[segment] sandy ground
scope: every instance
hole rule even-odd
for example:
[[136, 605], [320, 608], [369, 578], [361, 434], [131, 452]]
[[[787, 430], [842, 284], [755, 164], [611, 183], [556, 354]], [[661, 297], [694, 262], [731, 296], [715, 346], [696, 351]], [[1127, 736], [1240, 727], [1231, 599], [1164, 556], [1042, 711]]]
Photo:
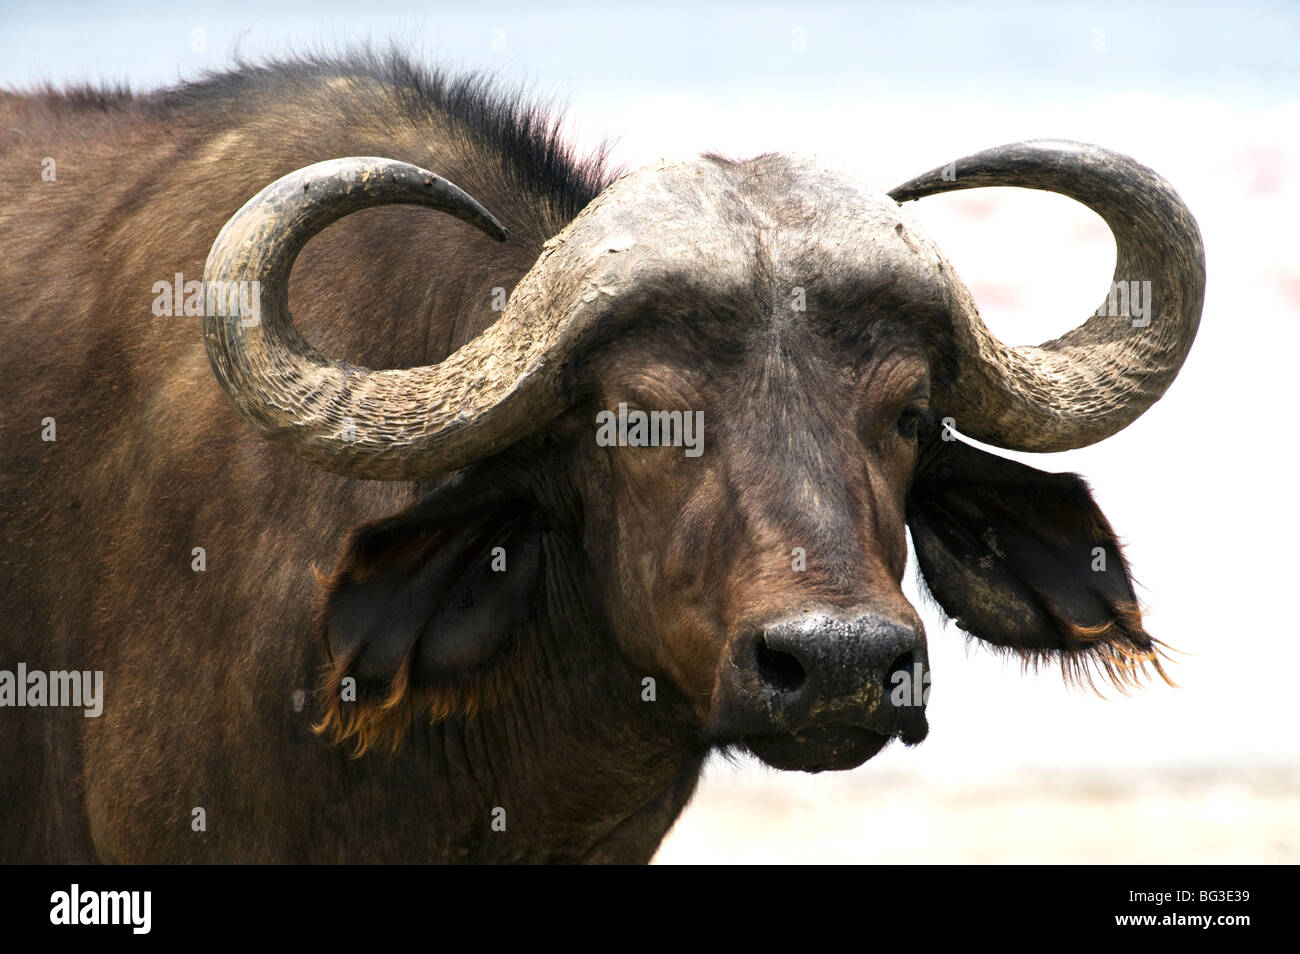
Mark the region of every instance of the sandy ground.
[[808, 776], [771, 772], [754, 765], [732, 766], [712, 763], [699, 791], [658, 852], [654, 863], [1094, 863], [1171, 864], [1300, 862], [1300, 769], [1177, 768], [1139, 773], [1075, 771], [1053, 775], [1031, 769], [996, 780], [942, 781], [901, 774], [873, 774], [866, 768], [847, 774]]

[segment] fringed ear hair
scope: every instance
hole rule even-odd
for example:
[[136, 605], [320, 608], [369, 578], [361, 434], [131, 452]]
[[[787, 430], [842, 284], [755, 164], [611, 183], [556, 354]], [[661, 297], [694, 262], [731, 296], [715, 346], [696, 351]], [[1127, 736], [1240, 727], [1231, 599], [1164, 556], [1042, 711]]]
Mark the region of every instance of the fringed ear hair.
[[926, 465], [916, 476], [908, 503], [908, 521], [921, 574], [933, 598], [960, 629], [994, 648], [1019, 655], [1028, 669], [1057, 661], [1067, 682], [1097, 689], [1094, 672], [1123, 692], [1155, 674], [1173, 686], [1160, 661], [1168, 647], [1147, 634], [1119, 541], [1081, 478], [1071, 474], [1049, 474], [996, 456], [959, 441], [934, 442]]

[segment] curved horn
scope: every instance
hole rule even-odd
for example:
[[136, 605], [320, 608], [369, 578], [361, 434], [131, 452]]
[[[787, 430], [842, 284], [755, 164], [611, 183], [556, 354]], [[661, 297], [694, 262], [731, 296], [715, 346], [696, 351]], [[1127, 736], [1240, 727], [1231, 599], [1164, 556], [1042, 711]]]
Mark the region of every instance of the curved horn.
[[[529, 433], [562, 410], [545, 355], [559, 333], [535, 294], [522, 296], [492, 327], [438, 365], [397, 370], [370, 370], [328, 358], [307, 343], [293, 325], [288, 306], [288, 278], [295, 259], [307, 241], [337, 219], [362, 208], [393, 203], [414, 203], [444, 211], [476, 226], [497, 240], [505, 240], [506, 230], [479, 203], [451, 183], [413, 165], [382, 158], [354, 157], [313, 164], [275, 181], [247, 203], [227, 223], [215, 241], [205, 267], [205, 341], [212, 369], [233, 403], [263, 434], [324, 469], [354, 477], [407, 480], [462, 467]], [[260, 289], [260, 321], [212, 305], [233, 300], [231, 288]]]
[[[990, 186], [1012, 186], [1056, 192], [1079, 201], [1098, 213], [1110, 228], [1118, 247], [1112, 292], [1097, 313], [1061, 337], [1038, 346], [1008, 347], [997, 340], [982, 322], [973, 301], [960, 282], [954, 280], [958, 370], [954, 384], [934, 402], [957, 420], [957, 429], [978, 440], [1013, 450], [1047, 452], [1087, 446], [1120, 431], [1159, 399], [1176, 376], [1196, 335], [1203, 304], [1205, 273], [1202, 241], [1196, 222], [1176, 192], [1161, 176], [1130, 158], [1092, 145], [1061, 141], [1035, 141], [996, 147], [955, 162], [917, 177], [889, 192], [900, 203], [944, 192]], [[1135, 289], [1142, 298], [1138, 309], [1125, 293]]]

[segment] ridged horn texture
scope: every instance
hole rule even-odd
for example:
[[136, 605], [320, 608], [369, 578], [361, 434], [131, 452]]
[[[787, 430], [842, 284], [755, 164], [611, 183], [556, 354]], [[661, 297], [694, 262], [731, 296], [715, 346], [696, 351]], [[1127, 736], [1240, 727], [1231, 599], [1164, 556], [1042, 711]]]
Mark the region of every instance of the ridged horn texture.
[[[414, 165], [381, 158], [351, 157], [306, 166], [272, 183], [249, 201], [225, 225], [211, 249], [205, 268], [204, 340], [214, 373], [236, 407], [266, 436], [322, 468], [355, 477], [410, 479], [475, 460], [490, 428], [495, 436], [518, 430], [519, 421], [501, 413], [504, 397], [530, 365], [528, 349], [502, 348], [501, 335], [489, 333], [436, 366], [399, 370], [370, 370], [326, 357], [306, 342], [294, 326], [288, 307], [289, 272], [307, 240], [341, 217], [367, 207], [399, 203], [418, 204], [449, 213], [504, 241], [507, 232], [489, 212], [452, 183]], [[213, 301], [235, 300], [225, 290], [246, 282], [260, 286], [260, 322], [241, 314], [214, 314]]]
[[634, 172], [608, 187], [543, 248], [541, 255], [515, 288], [499, 320], [436, 366], [372, 371], [326, 357], [306, 343], [293, 326], [287, 304], [288, 274], [304, 243], [330, 223], [363, 207], [410, 202], [444, 210], [502, 239], [504, 229], [468, 195], [429, 171], [384, 158], [348, 158], [311, 165], [279, 180], [251, 199], [227, 224], [212, 247], [205, 272], [207, 283], [259, 281], [262, 287], [260, 324], [238, 315], [205, 316], [204, 331], [210, 363], [232, 402], [264, 435], [323, 469], [358, 478], [408, 480], [460, 469], [534, 433], [564, 411], [572, 399], [569, 360], [597, 327], [612, 326], [619, 312], [637, 307], [638, 295], [660, 296], [681, 285], [684, 268], [709, 277], [721, 294], [728, 294], [753, 259], [752, 243], [733, 229], [700, 226], [720, 219], [719, 203], [731, 195], [713, 164], [663, 161]]
[[1063, 141], [1030, 141], [989, 149], [937, 168], [892, 190], [889, 195], [899, 203], [950, 191], [993, 186], [1016, 187], [1056, 192], [1081, 202], [1104, 218], [1117, 243], [1117, 259], [1113, 282], [1150, 290], [1149, 319], [1130, 317], [1140, 309], [1123, 307], [1126, 295], [1109, 295], [1099, 311], [1064, 336], [1037, 346], [1008, 347], [996, 339], [980, 319], [976, 305], [960, 282], [953, 281], [957, 374], [954, 384], [931, 403], [956, 421], [956, 429], [980, 441], [1012, 450], [1047, 452], [1083, 447], [1105, 439], [1126, 427], [1162, 396], [1182, 366], [1197, 332], [1204, 298], [1205, 266], [1201, 236], [1195, 220], [1173, 188], [1159, 175], [1128, 157], [1092, 145]]

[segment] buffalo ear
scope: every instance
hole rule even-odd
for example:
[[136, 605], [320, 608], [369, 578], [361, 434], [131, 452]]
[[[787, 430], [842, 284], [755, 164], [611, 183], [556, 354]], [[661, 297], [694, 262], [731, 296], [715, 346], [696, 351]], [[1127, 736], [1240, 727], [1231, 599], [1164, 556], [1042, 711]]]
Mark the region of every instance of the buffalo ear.
[[993, 455], [957, 440], [946, 441], [930, 434], [909, 496], [907, 515], [920, 572], [932, 596], [961, 629], [980, 640], [1015, 653], [1032, 666], [1057, 657], [1067, 681], [1092, 683], [1092, 669], [1098, 670], [1119, 689], [1140, 684], [1149, 665], [1169, 683], [1158, 658], [1162, 645], [1144, 631], [1139, 607], [1119, 542], [1083, 479], [1074, 474], [1051, 474]]
[[382, 737], [396, 747], [417, 712], [427, 712], [434, 721], [456, 714], [470, 714], [495, 700], [504, 671], [529, 620], [536, 615], [536, 589], [542, 566], [540, 519], [528, 500], [490, 497], [466, 488], [485, 485], [488, 476], [454, 478], [405, 511], [355, 528], [337, 568], [323, 583], [326, 593], [324, 633], [328, 665], [321, 688], [328, 709], [317, 731], [329, 731], [337, 742], [355, 737], [359, 754]]

